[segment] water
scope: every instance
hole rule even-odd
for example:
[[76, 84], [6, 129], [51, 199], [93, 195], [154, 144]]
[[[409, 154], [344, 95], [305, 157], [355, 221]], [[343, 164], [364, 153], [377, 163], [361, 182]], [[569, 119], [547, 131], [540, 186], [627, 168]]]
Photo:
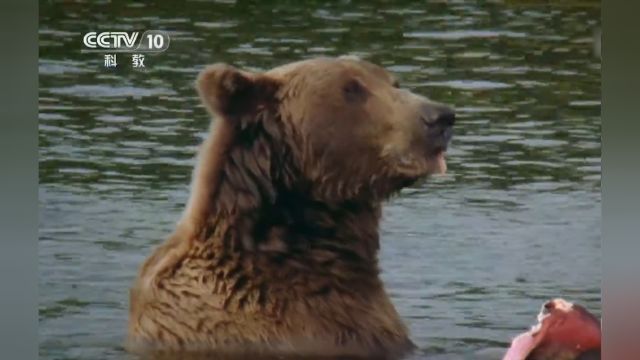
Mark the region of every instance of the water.
[[[403, 85], [438, 100], [455, 105], [459, 119], [449, 156], [449, 174], [408, 189], [386, 205], [382, 227], [382, 269], [387, 288], [419, 347], [416, 358], [454, 359], [479, 357], [478, 351], [506, 346], [512, 336], [530, 326], [543, 300], [559, 296], [582, 303], [599, 315], [601, 298], [600, 197], [600, 63], [593, 53], [593, 35], [600, 18], [599, 2], [564, 2], [562, 6], [533, 5], [517, 2], [430, 2], [426, 4], [404, 1], [335, 2], [331, 5], [313, 1], [306, 7], [292, 0], [271, 6], [267, 1], [249, 4], [190, 2], [186, 5], [166, 3], [40, 3], [40, 231], [39, 254], [40, 284], [40, 353], [42, 359], [131, 359], [122, 349], [127, 317], [128, 288], [145, 256], [171, 231], [187, 199], [193, 156], [210, 122], [193, 89], [194, 76], [207, 64], [222, 61], [257, 71], [315, 55], [358, 54], [397, 73]], [[158, 56], [147, 56], [145, 70], [132, 69], [129, 57], [119, 57], [120, 70], [104, 70], [102, 55], [80, 53], [82, 36], [86, 31], [140, 30], [161, 29], [172, 31], [170, 50]]]

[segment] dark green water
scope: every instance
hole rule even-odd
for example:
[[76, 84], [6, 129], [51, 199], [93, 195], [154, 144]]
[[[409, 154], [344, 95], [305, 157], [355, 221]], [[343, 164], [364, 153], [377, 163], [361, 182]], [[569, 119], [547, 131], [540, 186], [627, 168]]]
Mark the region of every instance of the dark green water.
[[[371, 1], [307, 2], [282, 1], [277, 5], [263, 3], [147, 2], [139, 4], [40, 3], [40, 338], [42, 359], [130, 359], [121, 346], [126, 329], [128, 289], [140, 263], [173, 227], [187, 199], [193, 156], [210, 122], [191, 85], [197, 73], [207, 64], [223, 61], [258, 71], [316, 55], [357, 54], [396, 72], [404, 86], [456, 107], [459, 119], [449, 156], [449, 174], [405, 191], [386, 206], [381, 257], [384, 281], [419, 348], [416, 358], [478, 358], [477, 351], [506, 346], [512, 336], [531, 325], [542, 301], [558, 295], [583, 304], [599, 315], [601, 269], [600, 222], [600, 60], [593, 55], [593, 34], [600, 21], [599, 2], [563, 2], [562, 6], [524, 5], [520, 2], [445, 2]], [[120, 69], [104, 69], [102, 55], [81, 53], [83, 33], [90, 31], [140, 31], [158, 28], [172, 33], [171, 47], [163, 54], [145, 59], [146, 70], [132, 69], [128, 55], [120, 57]]]

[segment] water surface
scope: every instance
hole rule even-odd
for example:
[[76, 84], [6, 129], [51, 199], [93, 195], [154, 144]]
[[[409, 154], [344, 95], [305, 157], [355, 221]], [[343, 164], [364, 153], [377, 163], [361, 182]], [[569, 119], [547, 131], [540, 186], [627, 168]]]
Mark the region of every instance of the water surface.
[[[390, 294], [419, 348], [415, 358], [457, 359], [478, 357], [477, 351], [506, 346], [512, 336], [530, 326], [543, 300], [559, 296], [582, 303], [599, 315], [601, 299], [600, 196], [600, 62], [593, 54], [593, 34], [600, 17], [599, 2], [563, 2], [563, 6], [525, 5], [518, 2], [457, 2], [361, 1], [315, 2], [245, 3], [197, 1], [184, 3], [40, 3], [40, 229], [39, 252], [40, 286], [40, 353], [42, 359], [132, 359], [122, 349], [127, 317], [128, 288], [145, 256], [171, 231], [187, 199], [195, 151], [210, 122], [192, 87], [196, 74], [207, 64], [223, 61], [254, 70], [264, 70], [288, 62], [321, 55], [357, 54], [396, 72], [403, 85], [432, 98], [455, 105], [459, 119], [449, 156], [449, 174], [408, 188], [386, 205], [382, 227], [382, 275]], [[171, 31], [172, 45], [163, 55], [147, 56], [145, 70], [133, 69], [127, 56], [119, 57], [120, 69], [105, 70], [102, 55], [80, 53], [82, 36], [87, 31], [142, 30], [157, 29]]]

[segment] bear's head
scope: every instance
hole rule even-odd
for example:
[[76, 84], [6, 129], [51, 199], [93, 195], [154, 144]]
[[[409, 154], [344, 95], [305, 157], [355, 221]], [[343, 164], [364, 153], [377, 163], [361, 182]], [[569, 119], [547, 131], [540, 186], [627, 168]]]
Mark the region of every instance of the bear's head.
[[[210, 112], [229, 129], [219, 141], [226, 142], [224, 147], [233, 159], [237, 168], [248, 168], [250, 175], [237, 175], [237, 182], [245, 185], [249, 182], [257, 183], [251, 191], [257, 194], [272, 196], [283, 191], [304, 194], [319, 202], [340, 203], [347, 201], [379, 201], [405, 186], [424, 176], [445, 171], [444, 153], [451, 137], [455, 116], [451, 109], [401, 87], [395, 77], [380, 66], [352, 57], [306, 59], [261, 73], [243, 71], [228, 65], [220, 64], [208, 67], [198, 77], [197, 88], [203, 102]], [[241, 154], [233, 155], [232, 148], [248, 150]]]

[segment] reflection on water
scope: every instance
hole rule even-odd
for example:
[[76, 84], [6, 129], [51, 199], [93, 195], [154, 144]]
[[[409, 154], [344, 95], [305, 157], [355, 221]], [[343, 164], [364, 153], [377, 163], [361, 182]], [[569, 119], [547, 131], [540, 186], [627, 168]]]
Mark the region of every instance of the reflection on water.
[[[356, 54], [394, 70], [405, 86], [456, 107], [460, 118], [449, 156], [450, 174], [409, 188], [386, 206], [381, 257], [387, 288], [420, 349], [415, 356], [446, 359], [476, 358], [493, 348], [505, 347], [512, 336], [531, 324], [542, 301], [559, 295], [581, 303], [600, 314], [600, 63], [593, 53], [593, 34], [600, 16], [599, 2], [560, 6], [462, 2], [344, 1], [327, 4], [313, 1], [306, 7], [290, 1], [283, 4], [190, 2], [186, 5], [161, 2], [102, 4], [41, 2], [40, 37], [40, 317], [41, 357], [45, 359], [127, 359], [121, 347], [126, 325], [128, 288], [142, 259], [170, 232], [185, 202], [195, 150], [210, 122], [193, 89], [194, 76], [207, 64], [222, 61], [258, 71], [310, 56]], [[101, 55], [80, 53], [82, 34], [87, 31], [141, 30], [160, 29], [171, 31], [171, 49], [159, 56], [147, 56], [145, 70], [133, 69], [124, 57], [122, 68], [106, 71]]]

